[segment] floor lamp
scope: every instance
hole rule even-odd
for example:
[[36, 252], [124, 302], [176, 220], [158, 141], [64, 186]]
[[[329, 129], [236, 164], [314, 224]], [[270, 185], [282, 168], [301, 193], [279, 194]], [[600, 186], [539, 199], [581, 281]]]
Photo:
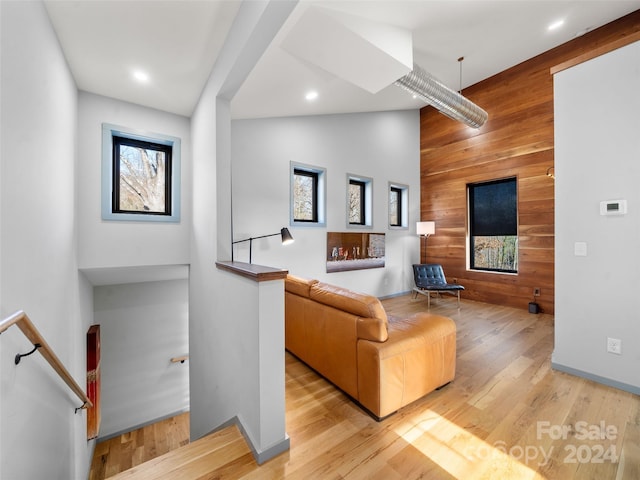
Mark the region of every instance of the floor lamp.
[[[287, 245], [293, 243], [294, 239], [287, 228], [283, 227], [280, 232], [271, 234], [254, 237], [249, 238], [235, 241], [232, 242], [232, 246], [233, 245], [244, 242], [249, 241], [249, 264], [253, 263], [252, 262], [252, 241], [258, 239], [279, 235], [281, 236], [281, 240], [283, 245]], [[232, 249], [232, 262], [233, 260], [233, 247]]]
[[421, 263], [426, 263], [426, 254], [427, 238], [431, 235], [435, 234], [435, 221], [425, 221], [423, 222], [417, 222], [416, 230], [418, 235], [422, 238], [424, 238], [424, 249], [425, 255], [424, 253], [425, 262], [423, 262], [421, 257]]

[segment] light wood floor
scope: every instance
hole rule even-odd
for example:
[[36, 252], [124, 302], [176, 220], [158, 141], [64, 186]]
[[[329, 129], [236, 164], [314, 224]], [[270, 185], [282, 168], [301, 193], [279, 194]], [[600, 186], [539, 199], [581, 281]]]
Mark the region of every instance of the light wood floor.
[[[116, 477], [135, 479], [363, 479], [563, 479], [616, 479], [619, 457], [625, 445], [625, 475], [620, 472], [619, 479], [636, 478], [640, 461], [637, 456], [640, 427], [640, 397], [551, 369], [550, 358], [553, 346], [553, 317], [545, 314], [533, 315], [526, 311], [462, 300], [462, 307], [458, 310], [453, 296], [432, 301], [432, 312], [447, 315], [454, 319], [458, 327], [456, 379], [448, 386], [430, 394], [381, 422], [376, 422], [338, 390], [292, 356], [286, 354], [286, 426], [291, 442], [291, 450], [258, 467], [236, 428], [219, 433], [217, 438], [201, 439], [187, 447], [208, 448], [212, 453], [199, 455], [193, 464], [177, 458], [182, 448], [150, 462], [147, 470], [137, 467]], [[101, 479], [138, 463], [150, 455], [185, 442], [187, 437], [177, 418], [166, 427], [154, 426], [146, 432], [128, 434], [119, 439], [123, 447], [97, 445], [91, 479]], [[400, 315], [426, 309], [426, 299], [407, 295], [383, 301], [389, 315]], [[636, 442], [624, 442], [625, 434]]]
[[101, 480], [163, 455], [180, 447], [189, 444], [189, 413], [179, 415], [112, 438], [98, 443], [95, 448], [89, 480]]

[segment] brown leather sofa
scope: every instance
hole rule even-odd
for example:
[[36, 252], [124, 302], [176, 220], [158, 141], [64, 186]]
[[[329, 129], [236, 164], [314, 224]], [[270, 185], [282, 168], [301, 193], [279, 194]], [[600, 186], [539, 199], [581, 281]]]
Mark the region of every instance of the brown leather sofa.
[[404, 318], [388, 318], [380, 300], [373, 296], [362, 294], [314, 280], [288, 275], [285, 281], [285, 348], [346, 393], [377, 419], [381, 419], [454, 379], [456, 356], [456, 325], [450, 318], [423, 312]]

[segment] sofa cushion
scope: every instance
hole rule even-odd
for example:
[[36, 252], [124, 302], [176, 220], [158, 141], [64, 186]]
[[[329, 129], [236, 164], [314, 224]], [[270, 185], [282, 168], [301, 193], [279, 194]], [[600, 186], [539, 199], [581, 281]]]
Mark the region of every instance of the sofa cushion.
[[288, 274], [285, 280], [285, 291], [304, 297], [309, 297], [310, 291], [311, 286], [319, 282], [316, 279], [312, 280]]
[[369, 340], [383, 342], [387, 340], [388, 330], [388, 322], [386, 313], [381, 303], [378, 298], [370, 295], [354, 292], [348, 289], [328, 284], [322, 282], [318, 282], [310, 287], [310, 298], [315, 301], [348, 312], [361, 318], [358, 321], [358, 337]]

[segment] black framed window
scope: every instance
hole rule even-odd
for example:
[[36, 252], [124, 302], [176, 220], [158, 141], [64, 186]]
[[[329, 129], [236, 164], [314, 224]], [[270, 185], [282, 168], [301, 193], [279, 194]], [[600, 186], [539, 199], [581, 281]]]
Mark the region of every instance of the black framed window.
[[349, 209], [348, 216], [350, 225], [366, 225], [365, 192], [366, 182], [351, 178], [349, 181]]
[[315, 171], [304, 170], [295, 168], [293, 176], [293, 220], [296, 222], [318, 222], [318, 193], [319, 173]]
[[518, 265], [518, 245], [517, 178], [510, 178], [468, 185], [469, 219], [470, 265], [471, 269], [513, 273], [517, 273]]
[[172, 216], [171, 190], [172, 180], [172, 146], [168, 145], [114, 135], [112, 139], [112, 170], [113, 174], [112, 183], [112, 213]]
[[402, 222], [403, 216], [403, 203], [402, 199], [403, 193], [403, 189], [395, 186], [391, 186], [389, 190], [389, 225], [395, 227], [399, 227], [403, 226]]

